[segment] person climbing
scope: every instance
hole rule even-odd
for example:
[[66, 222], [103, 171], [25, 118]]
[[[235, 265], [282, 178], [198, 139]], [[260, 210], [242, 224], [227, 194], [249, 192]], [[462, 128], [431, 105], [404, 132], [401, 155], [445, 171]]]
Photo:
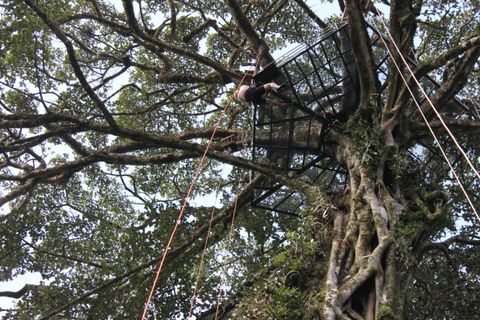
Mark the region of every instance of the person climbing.
[[240, 101], [250, 102], [256, 105], [264, 105], [267, 101], [265, 97], [266, 94], [272, 91], [277, 91], [285, 85], [280, 85], [274, 82], [264, 84], [253, 87], [246, 85], [241, 85], [234, 93], [234, 98]]

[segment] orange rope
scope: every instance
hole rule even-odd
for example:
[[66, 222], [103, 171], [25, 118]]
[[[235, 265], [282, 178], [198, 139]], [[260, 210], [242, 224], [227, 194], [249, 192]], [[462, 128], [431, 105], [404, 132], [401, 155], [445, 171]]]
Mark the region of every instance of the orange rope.
[[209, 141], [202, 156], [198, 165], [184, 201], [178, 217], [175, 224], [166, 247], [159, 266], [151, 289], [146, 303], [144, 309], [141, 320], [144, 320], [147, 314], [149, 305], [155, 289], [157, 283], [163, 267], [167, 255], [170, 249], [171, 244], [179, 226], [193, 189], [195, 185], [200, 171], [202, 167], [204, 161], [212, 143], [214, 137], [222, 119], [225, 113], [229, 106], [230, 105], [226, 104], [215, 126]]
[[[224, 108], [220, 116], [215, 125], [211, 136], [203, 154], [197, 167], [195, 173], [180, 211], [174, 227], [172, 231], [163, 255], [159, 266], [147, 300], [145, 304], [141, 319], [142, 320], [146, 318], [148, 311], [149, 306], [158, 281], [164, 264], [171, 245], [174, 237], [180, 224], [185, 210], [198, 177], [202, 166], [208, 152], [212, 143], [214, 137], [224, 115], [229, 108], [229, 104], [225, 104]], [[248, 73], [245, 74], [237, 87], [237, 89], [242, 85]]]
[[[196, 280], [195, 284], [194, 293], [192, 297], [188, 316], [191, 317], [193, 313], [193, 309], [195, 305], [202, 273], [203, 273], [205, 256], [208, 244], [210, 232], [215, 210], [215, 205], [212, 210], [210, 218], [209, 225], [201, 257], [199, 268], [197, 272]], [[260, 62], [261, 54], [256, 55], [256, 63], [255, 68], [252, 74], [251, 84], [253, 85], [253, 78], [258, 71]], [[240, 83], [237, 88], [241, 86], [246, 78], [246, 76], [250, 74], [249, 72], [246, 72]], [[220, 185], [219, 184], [216, 191], [215, 204], [216, 204], [217, 199]], [[236, 211], [236, 202], [234, 211]], [[232, 219], [232, 225], [234, 220]]]

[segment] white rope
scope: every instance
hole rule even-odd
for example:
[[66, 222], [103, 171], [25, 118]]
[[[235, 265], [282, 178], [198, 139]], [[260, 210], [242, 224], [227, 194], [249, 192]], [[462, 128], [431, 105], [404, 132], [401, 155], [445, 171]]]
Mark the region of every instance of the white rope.
[[435, 113], [440, 122], [454, 142], [456, 146], [471, 168], [480, 181], [480, 174], [477, 170], [464, 151], [453, 134], [445, 123], [442, 117], [438, 111], [435, 107], [427, 94], [424, 90], [404, 57], [401, 52], [393, 38], [382, 16], [380, 16], [382, 24], [385, 28], [388, 35], [392, 43], [399, 55], [403, 62], [403, 63], [408, 70], [411, 76], [424, 96]]
[[194, 290], [191, 300], [188, 318], [189, 319], [192, 317], [194, 308], [198, 297], [198, 293], [200, 285], [201, 278], [204, 272], [205, 258], [206, 252], [208, 247], [208, 243], [210, 236], [213, 221], [217, 202], [220, 189], [220, 181], [217, 185], [214, 204], [211, 211], [208, 228], [206, 235], [202, 252], [199, 265], [197, 272]]
[[468, 100], [471, 100], [474, 105], [473, 106], [473, 107], [478, 118], [480, 118], [480, 105], [475, 99], [471, 98]]
[[[416, 99], [414, 94], [407, 81], [401, 71], [400, 67], [395, 60], [385, 40], [382, 36], [376, 25], [375, 21], [372, 20], [375, 28], [379, 34], [380, 38], [388, 52], [397, 70], [413, 100], [419, 111], [431, 134], [438, 146], [443, 156], [447, 162], [455, 178], [467, 200], [474, 213], [480, 223], [480, 217], [471, 200], [463, 185], [454, 169], [452, 164], [448, 158], [437, 137], [429, 123], [424, 113], [421, 109], [420, 105]], [[390, 39], [394, 44], [394, 41], [389, 32]], [[402, 56], [400, 52], [398, 53]]]
[[[237, 192], [235, 196], [234, 205], [230, 226], [227, 239], [226, 255], [223, 266], [223, 272], [220, 281], [219, 286], [219, 290], [217, 295], [216, 308], [214, 320], [217, 320], [221, 318], [220, 309], [222, 304], [222, 300], [226, 297], [226, 289], [224, 290], [226, 286], [227, 279], [229, 276], [228, 272], [229, 270], [229, 265], [233, 259], [232, 247], [234, 232], [234, 228], [235, 220], [237, 215], [238, 207], [238, 203], [240, 192]], [[248, 143], [247, 136], [244, 136], [243, 144], [243, 148], [241, 152], [243, 157], [247, 159], [247, 155]], [[238, 182], [237, 189], [240, 189], [244, 177], [242, 173]], [[231, 253], [229, 258], [228, 253]]]
[[[224, 261], [223, 268], [223, 272], [220, 280], [219, 289], [217, 296], [215, 316], [214, 319], [217, 320], [221, 317], [220, 308], [222, 304], [222, 301], [226, 295], [226, 289], [224, 290], [228, 276], [228, 266], [231, 261], [231, 257], [226, 256]], [[233, 236], [234, 230], [234, 225], [238, 207], [237, 208], [238, 203], [238, 199], [239, 193], [237, 193], [235, 197], [234, 207], [233, 209], [231, 222], [230, 227], [228, 234], [227, 247], [226, 249], [227, 253], [231, 253], [232, 249]], [[232, 255], [233, 258], [233, 254]]]

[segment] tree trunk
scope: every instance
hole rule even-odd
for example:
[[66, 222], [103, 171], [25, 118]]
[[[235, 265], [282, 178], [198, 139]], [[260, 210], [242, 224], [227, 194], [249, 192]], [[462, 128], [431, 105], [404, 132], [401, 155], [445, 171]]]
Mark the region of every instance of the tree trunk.
[[324, 285], [325, 295], [321, 312], [323, 318], [335, 320], [338, 316], [344, 319], [390, 319], [386, 314], [401, 314], [401, 306], [394, 305], [393, 300], [395, 295], [397, 279], [395, 261], [388, 258], [394, 250], [392, 244], [393, 238], [392, 217], [399, 215], [402, 206], [391, 197], [371, 169], [365, 167], [357, 161], [352, 161], [350, 168], [350, 188], [345, 199], [345, 208], [331, 210], [333, 220], [332, 237], [333, 238], [328, 261], [328, 270]]
[[[283, 319], [362, 319], [366, 320], [383, 319], [404, 319], [404, 308], [405, 292], [409, 285], [411, 269], [414, 265], [418, 249], [416, 245], [426, 238], [426, 232], [442, 214], [445, 201], [443, 193], [436, 191], [413, 191], [410, 184], [412, 177], [404, 174], [408, 163], [392, 161], [392, 148], [385, 145], [384, 137], [378, 137], [376, 130], [357, 117], [361, 113], [357, 111], [342, 133], [332, 131], [326, 139], [335, 140], [339, 144], [333, 149], [327, 150], [348, 172], [349, 182], [343, 191], [328, 189], [318, 184], [310, 199], [310, 206], [303, 215], [301, 228], [290, 236], [291, 248], [277, 257], [273, 263], [276, 268], [269, 276], [264, 288], [242, 303], [252, 304], [257, 308], [247, 307], [247, 314], [252, 318]], [[234, 313], [232, 319], [242, 318], [243, 314]], [[366, 138], [364, 130], [369, 130], [370, 136]]]

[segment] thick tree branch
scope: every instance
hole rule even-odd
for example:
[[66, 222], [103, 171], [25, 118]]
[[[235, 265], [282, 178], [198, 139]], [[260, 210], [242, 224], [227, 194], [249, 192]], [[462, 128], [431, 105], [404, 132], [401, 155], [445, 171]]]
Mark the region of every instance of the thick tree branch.
[[[82, 122], [83, 127], [108, 134], [116, 135], [136, 141], [136, 143], [123, 145], [115, 145], [111, 147], [89, 152], [88, 155], [75, 160], [66, 162], [51, 168], [42, 168], [30, 171], [22, 175], [16, 176], [2, 177], [7, 180], [14, 180], [24, 183], [0, 199], [0, 206], [19, 196], [26, 190], [31, 190], [37, 183], [63, 181], [75, 173], [92, 164], [98, 162], [129, 164], [171, 163], [179, 160], [201, 155], [205, 150], [204, 146], [186, 141], [188, 139], [202, 137], [206, 138], [210, 136], [213, 129], [197, 130], [177, 134], [161, 135], [128, 129], [113, 130], [108, 127], [76, 119]], [[208, 152], [207, 156], [222, 162], [246, 169], [253, 170], [273, 178], [279, 182], [297, 189], [307, 195], [310, 193], [312, 186], [294, 175], [287, 176], [285, 172], [273, 166], [262, 165], [247, 159], [240, 158], [225, 152], [219, 151], [230, 144], [226, 143], [218, 147], [214, 147]], [[121, 155], [115, 155], [123, 150], [130, 150], [146, 147], [163, 147], [176, 149], [182, 151], [171, 154], [144, 157]], [[218, 137], [231, 135], [233, 131], [219, 129]], [[239, 133], [234, 129], [233, 133]]]
[[480, 240], [476, 239], [468, 238], [462, 235], [458, 235], [449, 238], [443, 242], [426, 244], [426, 245], [421, 248], [420, 253], [422, 255], [430, 251], [435, 250], [439, 250], [443, 252], [448, 256], [449, 254], [449, 247], [453, 244], [460, 244], [474, 246], [480, 246]]
[[[389, 30], [392, 38], [390, 40], [395, 42], [398, 46], [402, 55], [407, 58], [413, 45], [413, 37], [416, 27], [415, 17], [420, 11], [415, 11], [412, 7], [412, 0], [406, 1], [392, 1], [390, 13]], [[385, 106], [385, 110], [390, 110], [394, 107], [392, 119], [390, 126], [392, 126], [396, 124], [400, 115], [406, 100], [409, 96], [405, 89], [401, 78], [397, 71], [394, 63], [390, 63], [388, 67], [389, 71], [388, 90], [389, 94]], [[392, 46], [390, 59], [394, 61], [401, 61], [400, 55]], [[396, 114], [398, 115], [397, 119], [394, 119]], [[421, 3], [418, 4], [421, 8]]]
[[441, 67], [445, 65], [449, 61], [458, 57], [469, 49], [480, 46], [480, 36], [476, 36], [454, 47], [449, 49], [441, 54], [430, 60], [425, 61], [418, 65], [415, 71], [415, 75], [419, 78], [424, 76], [431, 71]]
[[256, 53], [261, 55], [261, 59], [262, 65], [265, 65], [274, 61], [274, 60], [270, 53], [267, 45], [264, 40], [260, 38], [253, 26], [241, 8], [241, 7], [237, 0], [223, 0], [234, 18], [238, 26], [241, 31], [246, 37], [251, 47]]
[[10, 192], [0, 198], [0, 207], [1, 207], [5, 204], [17, 198], [22, 196], [27, 195], [31, 192], [38, 183], [38, 179], [34, 179], [27, 181], [11, 189]]
[[80, 128], [72, 127], [68, 127], [64, 128], [60, 128], [55, 130], [47, 131], [46, 133], [22, 139], [17, 139], [14, 143], [10, 144], [0, 144], [0, 152], [8, 152], [22, 150], [33, 147], [33, 146], [38, 145], [50, 138], [60, 136], [67, 134], [71, 134], [78, 133], [84, 130]]
[[328, 28], [328, 25], [316, 15], [310, 7], [302, 0], [294, 0], [304, 11], [320, 28], [324, 29]]
[[43, 10], [41, 10], [37, 4], [30, 0], [23, 0], [25, 4], [26, 4], [37, 14], [64, 45], [67, 51], [70, 63], [79, 81], [84, 89], [88, 95], [97, 106], [99, 108], [108, 124], [114, 129], [118, 129], [118, 126], [106, 106], [103, 102], [94, 91], [88, 82], [82, 70], [81, 69], [76, 56], [75, 50], [71, 42], [66, 36], [60, 29], [57, 24], [52, 21]]
[[32, 128], [49, 124], [56, 123], [65, 119], [59, 115], [53, 114], [54, 113], [38, 114], [17, 113], [11, 114], [6, 114], [0, 113], [0, 128], [4, 129], [9, 128]]
[[328, 270], [326, 276], [325, 287], [325, 304], [323, 312], [325, 319], [335, 319], [336, 313], [335, 306], [337, 306], [338, 288], [338, 272], [340, 259], [339, 259], [341, 248], [342, 236], [343, 236], [342, 232], [345, 216], [340, 210], [334, 210], [334, 224], [332, 234], [332, 242], [328, 264]]
[[20, 290], [16, 291], [0, 291], [0, 297], [5, 297], [9, 298], [18, 299], [22, 297], [27, 293], [32, 290], [38, 289], [39, 285], [25, 284]]
[[[480, 46], [477, 46], [466, 51], [461, 63], [458, 67], [455, 73], [447, 81], [442, 84], [435, 94], [431, 99], [432, 104], [437, 107], [441, 106], [449, 100], [463, 88], [480, 56]], [[429, 103], [426, 100], [422, 106], [422, 110], [428, 115], [426, 116], [433, 114], [433, 111]]]
[[[198, 144], [180, 140], [178, 134], [162, 135], [147, 133], [139, 130], [127, 129], [124, 128], [118, 131], [113, 131], [108, 127], [103, 126], [96, 124], [79, 120], [83, 125], [95, 131], [119, 136], [133, 140], [142, 143], [146, 143], [153, 147], [164, 147], [177, 149], [202, 155], [206, 148]], [[303, 181], [300, 177], [290, 176], [286, 176], [283, 171], [277, 168], [258, 164], [250, 160], [239, 158], [223, 152], [218, 151], [213, 149], [208, 152], [207, 156], [211, 158], [243, 168], [256, 171], [271, 177], [283, 184], [291, 186], [308, 195], [311, 190], [311, 185]], [[86, 158], [81, 163], [87, 163]], [[92, 161], [94, 156], [88, 161]]]
[[352, 46], [358, 71], [360, 87], [360, 105], [364, 108], [368, 107], [370, 96], [378, 92], [378, 83], [370, 38], [367, 31], [367, 26], [365, 22], [359, 0], [348, 0], [346, 3], [346, 13], [349, 26], [350, 38], [352, 42]]
[[388, 248], [393, 242], [393, 237], [387, 235], [387, 237], [379, 239], [379, 243], [378, 245], [367, 259], [363, 264], [358, 272], [352, 277], [346, 281], [340, 286], [339, 291], [339, 305], [343, 305], [345, 302], [354, 292], [357, 289], [370, 277], [381, 268], [381, 259], [383, 255]]
[[[119, 284], [139, 272], [155, 265], [163, 258], [159, 256], [108, 281], [94, 289], [89, 291], [42, 316], [41, 320], [47, 319], [83, 301], [93, 295], [115, 286]], [[207, 222], [196, 230], [191, 236], [176, 248], [174, 248], [168, 252], [166, 263], [167, 266], [174, 262], [176, 257], [186, 253], [193, 244], [209, 230], [209, 223]], [[251, 195], [253, 188], [259, 184], [264, 179], [262, 176], [258, 176], [253, 180], [238, 194], [237, 207], [241, 208], [250, 202]], [[227, 206], [212, 219], [212, 227], [223, 221], [225, 221], [229, 219], [234, 209], [235, 201]]]
[[203, 24], [192, 30], [186, 35], [182, 37], [182, 41], [186, 43], [190, 42], [194, 37], [211, 27], [215, 28], [215, 30], [219, 29], [216, 25], [216, 21], [212, 19], [207, 19]]
[[130, 28], [134, 31], [139, 34], [142, 32], [140, 28], [136, 19], [134, 10], [133, 5], [133, 1], [131, 0], [122, 0], [122, 2], [127, 19], [128, 24]]
[[[456, 128], [463, 131], [473, 130], [473, 132], [476, 132], [476, 130], [480, 129], [480, 120], [469, 120], [455, 119], [443, 118], [444, 123], [449, 127], [452, 128]], [[438, 120], [434, 120], [429, 123], [432, 128], [436, 129], [440, 128], [444, 129], [442, 123]], [[423, 129], [428, 130], [427, 125], [423, 122], [419, 124], [416, 125]]]
[[172, 38], [176, 38], [177, 36], [177, 9], [174, 0], [168, 0], [168, 1], [170, 8], [170, 35]]

